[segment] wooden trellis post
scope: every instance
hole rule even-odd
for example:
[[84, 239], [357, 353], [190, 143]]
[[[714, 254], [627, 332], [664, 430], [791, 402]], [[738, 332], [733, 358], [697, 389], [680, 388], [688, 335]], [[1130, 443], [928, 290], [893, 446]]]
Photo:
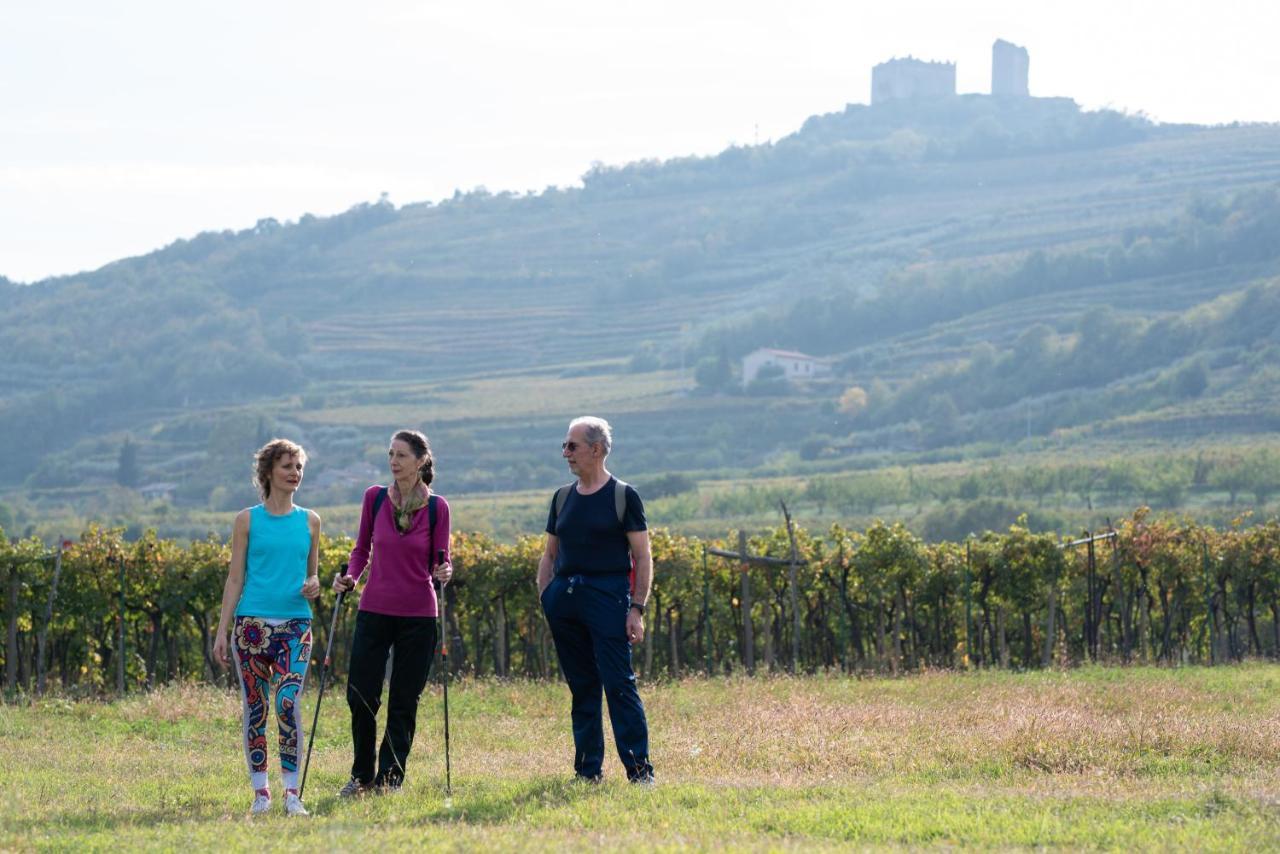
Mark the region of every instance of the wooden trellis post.
[[790, 546], [790, 560], [788, 564], [788, 579], [790, 606], [792, 612], [793, 624], [791, 671], [793, 675], [799, 669], [800, 653], [800, 643], [801, 621], [799, 612], [797, 568], [799, 559], [797, 546], [791, 517], [784, 502], [780, 501], [786, 523]]
[[710, 554], [738, 561], [740, 563], [742, 583], [740, 599], [743, 617], [743, 662], [749, 674], [754, 674], [755, 661], [754, 654], [754, 634], [750, 615], [751, 605], [751, 591], [749, 577], [750, 565], [804, 565], [805, 561], [794, 558], [785, 559], [753, 555], [748, 552], [746, 532], [739, 530], [739, 551], [733, 552], [711, 548], [706, 551]]
[[1113, 530], [1106, 533], [1096, 534], [1086, 530], [1083, 537], [1061, 544], [1062, 549], [1072, 549], [1082, 545], [1086, 545], [1086, 606], [1084, 610], [1084, 644], [1086, 660], [1095, 662], [1099, 660], [1101, 653], [1102, 586], [1097, 576], [1095, 543], [1102, 540], [1116, 540], [1118, 534]]
[[12, 695], [16, 695], [17, 689], [18, 660], [17, 645], [17, 601], [20, 588], [20, 579], [17, 561], [13, 560], [9, 563], [8, 586], [6, 600], [6, 626], [7, 630], [6, 647], [5, 688]]
[[703, 574], [704, 578], [703, 593], [702, 620], [701, 624], [703, 636], [702, 640], [705, 662], [705, 668], [707, 676], [711, 676], [713, 672], [713, 660], [712, 647], [714, 640], [710, 623], [710, 575], [707, 558], [708, 554], [707, 546], [703, 543], [702, 554]]
[[117, 683], [117, 692], [121, 695], [126, 693], [125, 629], [126, 607], [126, 585], [125, 562], [122, 554], [117, 556], [119, 572], [119, 596], [117, 652], [116, 659]]

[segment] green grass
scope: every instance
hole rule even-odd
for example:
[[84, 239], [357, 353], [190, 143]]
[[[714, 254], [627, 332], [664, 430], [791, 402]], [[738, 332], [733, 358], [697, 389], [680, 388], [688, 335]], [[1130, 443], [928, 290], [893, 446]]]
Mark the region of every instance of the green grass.
[[247, 819], [248, 789], [238, 743], [238, 699], [222, 689], [184, 685], [107, 704], [54, 699], [0, 709], [0, 849], [282, 848], [314, 845], [327, 849], [442, 846], [454, 849], [792, 849], [925, 846], [1260, 850], [1280, 844], [1280, 667], [1255, 664], [1220, 669], [1092, 669], [1031, 673], [926, 673], [900, 679], [788, 678], [684, 681], [643, 686], [660, 785], [649, 791], [629, 787], [611, 754], [601, 788], [571, 784], [567, 689], [556, 683], [469, 681], [451, 689], [454, 794], [450, 805], [444, 801], [438, 685], [424, 694], [408, 783], [401, 794], [344, 803], [335, 797], [349, 762], [346, 709], [339, 691], [325, 703], [308, 790], [310, 820]]

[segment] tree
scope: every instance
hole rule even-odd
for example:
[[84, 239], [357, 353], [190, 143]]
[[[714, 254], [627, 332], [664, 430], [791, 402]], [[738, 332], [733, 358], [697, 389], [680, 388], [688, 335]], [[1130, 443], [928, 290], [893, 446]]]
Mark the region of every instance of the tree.
[[802, 460], [811, 461], [820, 458], [831, 446], [831, 437], [825, 434], [815, 433], [805, 438], [800, 444], [799, 455]]
[[751, 382], [747, 390], [748, 394], [760, 396], [786, 395], [790, 390], [790, 386], [786, 379], [784, 370], [781, 366], [773, 364], [766, 364], [761, 367], [756, 376]]
[[651, 500], [680, 494], [688, 492], [698, 492], [698, 481], [689, 475], [677, 472], [669, 472], [647, 480], [641, 486], [641, 492], [646, 500]]
[[1177, 397], [1182, 399], [1199, 397], [1207, 389], [1209, 379], [1207, 369], [1202, 361], [1197, 359], [1180, 368], [1173, 376], [1171, 380], [1172, 390]]
[[695, 366], [694, 375], [698, 388], [708, 392], [715, 392], [724, 390], [731, 385], [733, 378], [732, 366], [726, 354], [722, 352], [719, 356], [710, 356], [700, 359]]
[[1241, 459], [1233, 457], [1215, 462], [1207, 479], [1210, 486], [1227, 491], [1229, 504], [1233, 507], [1237, 502], [1240, 491], [1248, 489], [1251, 481], [1250, 469]]
[[1184, 500], [1186, 491], [1191, 486], [1192, 472], [1189, 466], [1175, 463], [1154, 467], [1142, 474], [1142, 490], [1148, 504], [1170, 508], [1180, 506]]
[[951, 394], [945, 392], [931, 396], [927, 403], [925, 413], [925, 434], [927, 443], [931, 446], [937, 446], [955, 443], [958, 439], [957, 435], [959, 424], [959, 410]]
[[628, 363], [627, 370], [632, 373], [642, 373], [655, 371], [659, 369], [661, 365], [657, 349], [652, 341], [645, 341], [631, 357]]
[[1038, 507], [1043, 506], [1044, 499], [1058, 484], [1057, 471], [1037, 466], [1028, 466], [1024, 470], [1020, 479], [1022, 488], [1034, 496]]
[[859, 386], [851, 386], [844, 391], [838, 402], [838, 408], [841, 413], [851, 418], [855, 418], [867, 408], [868, 402], [867, 392]]
[[1248, 489], [1254, 494], [1256, 507], [1260, 508], [1264, 506], [1275, 491], [1280, 488], [1280, 458], [1268, 449], [1264, 448], [1251, 454], [1247, 467], [1248, 477]]
[[139, 485], [141, 478], [141, 472], [138, 457], [137, 445], [133, 441], [127, 436], [119, 451], [116, 475], [116, 481], [119, 485], [129, 488], [135, 488]]

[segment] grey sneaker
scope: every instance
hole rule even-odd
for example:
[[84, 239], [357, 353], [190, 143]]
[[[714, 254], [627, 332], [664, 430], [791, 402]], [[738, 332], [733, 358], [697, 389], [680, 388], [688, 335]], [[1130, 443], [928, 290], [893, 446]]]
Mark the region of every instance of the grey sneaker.
[[359, 797], [373, 791], [373, 787], [358, 780], [352, 777], [343, 788], [339, 791], [338, 796], [341, 798], [350, 798]]
[[287, 816], [309, 816], [309, 812], [306, 809], [297, 793], [293, 792], [287, 792], [284, 805]]
[[575, 783], [591, 785], [602, 785], [604, 780], [603, 773], [594, 775], [575, 774], [573, 780]]
[[638, 786], [651, 787], [656, 786], [656, 781], [652, 772], [645, 772], [629, 778], [629, 782]]
[[270, 810], [271, 802], [271, 798], [269, 794], [266, 790], [256, 790], [254, 799], [251, 806], [250, 815], [260, 815], [265, 814]]

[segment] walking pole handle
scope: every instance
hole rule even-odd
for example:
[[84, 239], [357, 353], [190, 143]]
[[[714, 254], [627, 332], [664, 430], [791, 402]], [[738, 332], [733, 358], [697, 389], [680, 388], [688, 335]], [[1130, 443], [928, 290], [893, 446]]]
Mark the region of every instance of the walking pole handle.
[[[337, 616], [345, 599], [346, 590], [342, 590], [338, 592], [335, 600], [333, 616], [331, 623], [330, 633], [327, 640], [325, 657], [323, 661], [323, 665], [322, 676], [331, 664], [331, 653], [333, 632], [336, 625]], [[348, 572], [348, 563], [345, 562], [340, 565], [338, 575], [342, 577], [346, 577]]]
[[[435, 586], [438, 593], [438, 608], [442, 639], [441, 650], [442, 660], [447, 660], [448, 648], [448, 634], [445, 619], [445, 602], [444, 589], [446, 584], [434, 579]], [[447, 553], [445, 549], [438, 549], [436, 553], [436, 565], [440, 565], [447, 561]]]

